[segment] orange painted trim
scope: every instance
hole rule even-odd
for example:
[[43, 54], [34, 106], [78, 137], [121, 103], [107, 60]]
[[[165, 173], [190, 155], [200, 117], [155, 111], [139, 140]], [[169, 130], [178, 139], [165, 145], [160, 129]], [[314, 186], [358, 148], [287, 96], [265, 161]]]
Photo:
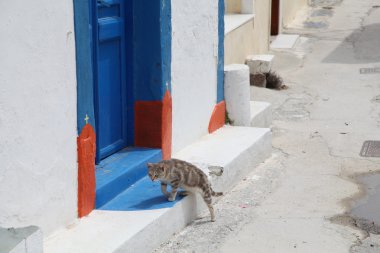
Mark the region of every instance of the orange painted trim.
[[162, 111], [163, 103], [160, 101], [137, 101], [135, 104], [135, 146], [142, 147], [157, 148], [161, 148], [162, 140]]
[[172, 99], [169, 91], [166, 92], [162, 101], [139, 101], [135, 102], [135, 146], [153, 148], [162, 148], [163, 159], [171, 159], [172, 133]]
[[163, 159], [166, 160], [171, 158], [172, 138], [172, 98], [170, 94], [169, 90], [167, 90], [163, 99], [162, 120], [162, 149]]
[[95, 165], [96, 143], [96, 137], [95, 132], [93, 128], [90, 124], [86, 124], [83, 128], [81, 133], [77, 139], [78, 155], [78, 216], [81, 217], [88, 215], [95, 207], [95, 193], [96, 189], [95, 172]]
[[225, 101], [221, 101], [220, 103], [216, 104], [216, 106], [215, 106], [210, 120], [208, 129], [209, 133], [211, 133], [222, 127], [225, 123], [226, 111], [226, 106]]

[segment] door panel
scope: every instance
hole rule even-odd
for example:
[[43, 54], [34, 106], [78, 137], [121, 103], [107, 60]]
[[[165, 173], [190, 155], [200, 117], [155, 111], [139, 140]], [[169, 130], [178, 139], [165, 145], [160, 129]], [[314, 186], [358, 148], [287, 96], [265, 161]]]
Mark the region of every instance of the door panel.
[[97, 132], [97, 161], [118, 151], [126, 146], [126, 91], [126, 54], [125, 49], [126, 45], [125, 16], [125, 9], [124, 0], [98, 0], [96, 12], [97, 32], [97, 73], [96, 96], [95, 100], [96, 104]]

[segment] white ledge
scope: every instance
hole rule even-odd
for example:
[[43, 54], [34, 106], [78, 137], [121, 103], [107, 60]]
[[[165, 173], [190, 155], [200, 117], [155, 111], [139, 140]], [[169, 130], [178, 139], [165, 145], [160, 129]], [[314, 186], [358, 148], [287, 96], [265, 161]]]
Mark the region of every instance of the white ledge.
[[225, 16], [224, 14], [225, 30], [225, 35], [226, 35], [232, 31], [245, 24], [253, 20], [255, 15], [253, 14], [226, 14]]

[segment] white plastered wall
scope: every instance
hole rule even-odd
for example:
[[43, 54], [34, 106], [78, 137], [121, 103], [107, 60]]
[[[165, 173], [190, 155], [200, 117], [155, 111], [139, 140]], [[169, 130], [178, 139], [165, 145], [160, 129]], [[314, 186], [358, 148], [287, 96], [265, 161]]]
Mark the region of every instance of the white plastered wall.
[[253, 54], [264, 54], [268, 52], [269, 48], [270, 29], [271, 21], [271, 1], [267, 0], [255, 0], [255, 13], [254, 24], [253, 39], [254, 37], [253, 46]]
[[268, 52], [269, 48], [271, 13], [271, 1], [265, 0], [247, 0], [243, 2], [236, 0], [227, 0], [227, 13], [241, 13], [240, 3], [251, 4], [253, 8], [254, 19], [253, 20], [242, 25], [236, 29], [225, 35], [225, 65], [236, 63], [240, 64], [244, 64], [247, 56], [254, 54], [264, 54]]
[[172, 87], [173, 109], [173, 125], [172, 142], [173, 154], [196, 140], [200, 137], [208, 133], [208, 127], [211, 115], [217, 100], [217, 69], [218, 35], [218, 0], [172, 0]]
[[298, 11], [300, 10], [308, 4], [308, 0], [281, 0], [280, 3], [281, 13], [280, 11], [282, 25], [280, 29], [289, 25], [289, 23], [293, 21]]
[[241, 0], [225, 0], [225, 12], [228, 13], [241, 13]]
[[254, 38], [254, 20], [251, 20], [225, 35], [224, 47], [225, 49], [224, 61], [225, 65], [234, 64], [244, 64], [247, 56], [254, 53], [254, 44], [259, 42]]
[[0, 227], [14, 227], [30, 225], [36, 225], [41, 227], [45, 235], [73, 221], [77, 216], [77, 175], [76, 132], [76, 82], [73, 10], [72, 1], [35, 0], [31, 1], [14, 0], [10, 1], [0, 1], [0, 156]]

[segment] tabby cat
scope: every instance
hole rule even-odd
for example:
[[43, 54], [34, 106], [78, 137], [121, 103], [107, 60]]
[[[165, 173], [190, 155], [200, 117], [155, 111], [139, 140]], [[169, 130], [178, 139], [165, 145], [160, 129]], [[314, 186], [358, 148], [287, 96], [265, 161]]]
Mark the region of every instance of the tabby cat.
[[[148, 174], [152, 181], [159, 180], [161, 183], [161, 192], [167, 197], [169, 201], [174, 201], [179, 187], [185, 190], [185, 195], [189, 192], [200, 193], [207, 205], [211, 216], [211, 221], [215, 221], [214, 209], [212, 203], [212, 196], [220, 196], [224, 194], [221, 192], [214, 192], [209, 182], [206, 174], [201, 170], [195, 166], [187, 162], [176, 159], [169, 160], [164, 160], [158, 163], [148, 163]], [[170, 184], [172, 189], [171, 193], [167, 192], [167, 185]]]

